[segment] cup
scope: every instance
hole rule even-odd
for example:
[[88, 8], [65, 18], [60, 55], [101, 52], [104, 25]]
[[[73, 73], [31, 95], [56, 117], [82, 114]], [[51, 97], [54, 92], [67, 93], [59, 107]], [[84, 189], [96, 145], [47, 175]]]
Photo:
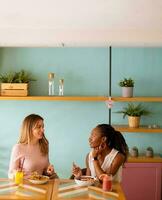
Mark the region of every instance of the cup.
[[15, 183], [18, 184], [22, 184], [23, 183], [23, 179], [24, 175], [22, 171], [16, 171], [15, 174]]
[[106, 174], [103, 178], [103, 183], [102, 187], [103, 191], [112, 191], [112, 175], [111, 174], [109, 175]]

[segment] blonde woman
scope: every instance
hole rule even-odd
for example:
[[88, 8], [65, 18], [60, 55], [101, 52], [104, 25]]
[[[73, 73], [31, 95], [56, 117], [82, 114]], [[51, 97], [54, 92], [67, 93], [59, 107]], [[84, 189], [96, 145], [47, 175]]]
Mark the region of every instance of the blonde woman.
[[29, 175], [33, 172], [37, 172], [41, 175], [43, 174], [48, 175], [53, 177], [57, 177], [56, 172], [55, 174], [54, 167], [49, 162], [49, 145], [48, 141], [45, 136], [44, 131], [44, 125], [43, 118], [40, 116], [35, 114], [31, 114], [25, 118], [22, 124], [21, 132], [19, 140], [17, 144], [15, 144], [12, 150], [9, 168], [8, 175], [9, 178], [13, 178], [15, 171], [22, 169], [26, 178]]

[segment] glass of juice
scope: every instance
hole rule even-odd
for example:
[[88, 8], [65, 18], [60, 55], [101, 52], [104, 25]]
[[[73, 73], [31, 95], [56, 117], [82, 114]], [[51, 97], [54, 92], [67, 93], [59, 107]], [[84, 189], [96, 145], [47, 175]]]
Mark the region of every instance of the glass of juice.
[[22, 184], [23, 182], [23, 175], [24, 177], [23, 171], [16, 171], [15, 176], [15, 183], [18, 184]]

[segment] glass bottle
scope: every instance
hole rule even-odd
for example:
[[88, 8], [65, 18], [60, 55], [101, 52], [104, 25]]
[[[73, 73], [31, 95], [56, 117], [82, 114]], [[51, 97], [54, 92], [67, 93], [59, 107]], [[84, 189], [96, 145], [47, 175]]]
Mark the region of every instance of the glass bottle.
[[48, 85], [49, 93], [48, 91], [49, 96], [53, 96], [54, 94], [54, 73], [48, 73]]
[[59, 96], [63, 96], [64, 94], [64, 79], [60, 79], [59, 82]]

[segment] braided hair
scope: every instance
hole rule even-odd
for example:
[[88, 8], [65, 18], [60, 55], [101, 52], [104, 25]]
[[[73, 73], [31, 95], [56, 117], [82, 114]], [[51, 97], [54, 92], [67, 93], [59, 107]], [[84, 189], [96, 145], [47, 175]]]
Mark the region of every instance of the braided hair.
[[106, 137], [107, 138], [106, 142], [107, 144], [110, 148], [114, 148], [124, 155], [125, 157], [125, 161], [127, 160], [128, 152], [128, 147], [125, 140], [123, 136], [120, 132], [115, 130], [111, 125], [105, 124], [100, 124], [95, 128], [98, 128], [102, 136]]

